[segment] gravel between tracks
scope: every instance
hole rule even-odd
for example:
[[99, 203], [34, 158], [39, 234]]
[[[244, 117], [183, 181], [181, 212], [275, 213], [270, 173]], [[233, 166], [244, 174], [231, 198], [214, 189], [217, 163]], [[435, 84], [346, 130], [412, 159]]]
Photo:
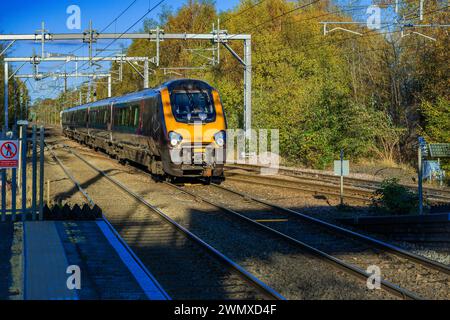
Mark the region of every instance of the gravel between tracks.
[[[186, 227], [223, 253], [241, 265], [260, 279], [290, 299], [392, 299], [393, 296], [384, 291], [376, 290], [371, 291], [366, 288], [365, 283], [325, 263], [319, 259], [297, 249], [294, 250], [285, 243], [272, 238], [265, 233], [259, 232], [203, 203], [198, 203], [190, 197], [180, 193], [169, 187], [160, 183], [155, 183], [138, 169], [122, 166], [113, 161], [91, 153], [88, 149], [79, 147], [76, 143], [70, 142], [69, 144], [77, 148], [81, 155], [95, 165], [104, 170], [136, 192], [145, 196], [146, 200], [158, 207], [172, 218]], [[105, 197], [104, 201], [109, 201], [113, 207], [120, 205], [113, 202], [110, 192], [116, 190], [112, 185], [105, 189], [104, 195], [96, 195], [97, 198]], [[128, 207], [128, 213], [132, 213], [133, 209]]]
[[[347, 228], [352, 228], [346, 225], [342, 225], [338, 219], [345, 218], [350, 218], [368, 216], [372, 216], [375, 214], [366, 207], [354, 207], [354, 210], [341, 211], [336, 208], [338, 201], [335, 199], [328, 199], [309, 194], [305, 194], [299, 191], [288, 190], [280, 188], [274, 188], [258, 185], [252, 185], [250, 190], [248, 184], [244, 183], [226, 180], [224, 185], [240, 192], [250, 193], [256, 197], [303, 213], [335, 224], [341, 225]], [[450, 258], [449, 249], [436, 248], [432, 248], [410, 242], [388, 241], [413, 253], [418, 254], [443, 264], [450, 265]], [[389, 240], [381, 235], [376, 234], [375, 237], [385, 240]], [[355, 228], [356, 232], [365, 233]]]
[[[371, 265], [380, 267], [383, 278], [423, 297], [431, 299], [450, 299], [450, 277], [442, 272], [426, 267], [412, 261], [389, 254], [366, 244], [330, 231], [326, 228], [320, 227], [313, 223], [308, 222], [254, 201], [249, 201], [244, 197], [214, 186], [206, 186], [196, 189], [193, 193], [208, 199], [214, 199], [213, 202], [234, 210], [252, 219], [264, 219], [262, 223], [281, 232], [310, 245], [335, 257], [364, 269]], [[278, 220], [272, 221], [281, 218], [289, 221], [282, 221]]]
[[[130, 197], [113, 185], [100, 175], [67, 151], [60, 149], [55, 149], [54, 151], [82, 187], [104, 211], [104, 213], [111, 223], [154, 275], [173, 299], [262, 299], [263, 297], [259, 292], [198, 246], [165, 223], [153, 212], [135, 199]], [[106, 171], [114, 176], [116, 172]]]

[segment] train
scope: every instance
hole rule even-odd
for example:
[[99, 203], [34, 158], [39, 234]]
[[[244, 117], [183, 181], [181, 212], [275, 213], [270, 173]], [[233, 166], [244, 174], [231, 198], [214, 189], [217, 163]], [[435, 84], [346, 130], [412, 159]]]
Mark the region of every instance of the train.
[[226, 159], [226, 131], [227, 127], [224, 109], [219, 92], [205, 81], [194, 79], [177, 79], [166, 82], [155, 88], [147, 89], [117, 97], [109, 98], [73, 107], [62, 111], [60, 117], [63, 134], [68, 137], [97, 150], [101, 150], [120, 161], [132, 162], [145, 166], [152, 174], [169, 178], [185, 177], [190, 178], [223, 179], [224, 166]]

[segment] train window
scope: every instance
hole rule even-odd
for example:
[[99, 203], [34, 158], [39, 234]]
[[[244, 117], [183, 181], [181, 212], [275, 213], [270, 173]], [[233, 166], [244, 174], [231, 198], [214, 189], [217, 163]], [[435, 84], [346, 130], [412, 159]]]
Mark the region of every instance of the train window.
[[123, 108], [119, 109], [120, 116], [120, 120], [119, 125], [122, 126], [126, 126], [127, 122], [128, 111], [127, 109], [129, 108], [124, 107], [126, 108]]
[[198, 121], [211, 122], [215, 120], [215, 110], [211, 94], [208, 90], [176, 90], [171, 93], [172, 112], [177, 121], [182, 122], [191, 123]]
[[106, 128], [106, 117], [105, 119], [106, 110], [107, 106], [100, 106], [90, 110], [90, 117], [89, 119], [91, 127], [100, 128], [98, 129], [105, 128]]
[[121, 105], [114, 108], [114, 126], [119, 130], [133, 132], [137, 129], [139, 125], [140, 111], [138, 103], [135, 105]]
[[160, 99], [161, 99], [159, 94], [154, 94], [156, 95], [146, 98], [145, 105], [142, 111], [141, 122], [142, 120], [142, 134], [146, 136], [151, 136], [155, 134], [159, 130], [160, 126], [159, 119], [160, 121], [159, 114], [159, 109]]
[[103, 123], [106, 125], [108, 122], [108, 113], [106, 107], [103, 114]]
[[133, 127], [137, 128], [139, 124], [139, 106], [136, 106], [136, 105], [132, 107], [134, 110], [134, 114]]
[[89, 114], [90, 114], [89, 122], [91, 125], [95, 125], [96, 123], [96, 115], [97, 111], [95, 110], [91, 110]]

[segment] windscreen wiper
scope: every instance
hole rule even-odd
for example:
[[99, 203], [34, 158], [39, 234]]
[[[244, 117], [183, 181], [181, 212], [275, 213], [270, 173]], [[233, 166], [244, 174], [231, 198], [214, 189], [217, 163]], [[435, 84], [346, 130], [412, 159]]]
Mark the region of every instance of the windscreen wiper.
[[191, 108], [191, 112], [189, 113], [193, 114], [192, 113], [195, 109], [195, 107], [192, 95], [189, 91], [187, 87], [183, 87], [184, 91], [185, 89], [186, 94], [188, 97]]

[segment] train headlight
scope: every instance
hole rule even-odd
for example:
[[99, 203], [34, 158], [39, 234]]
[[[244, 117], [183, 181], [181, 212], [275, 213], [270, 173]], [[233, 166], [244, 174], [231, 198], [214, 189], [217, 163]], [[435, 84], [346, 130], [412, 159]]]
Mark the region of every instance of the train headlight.
[[175, 147], [179, 145], [182, 142], [183, 138], [181, 135], [175, 132], [171, 131], [170, 133], [169, 131], [169, 138], [171, 146]]
[[214, 137], [216, 144], [220, 147], [224, 146], [226, 137], [226, 135], [224, 131], [220, 131], [215, 134]]

